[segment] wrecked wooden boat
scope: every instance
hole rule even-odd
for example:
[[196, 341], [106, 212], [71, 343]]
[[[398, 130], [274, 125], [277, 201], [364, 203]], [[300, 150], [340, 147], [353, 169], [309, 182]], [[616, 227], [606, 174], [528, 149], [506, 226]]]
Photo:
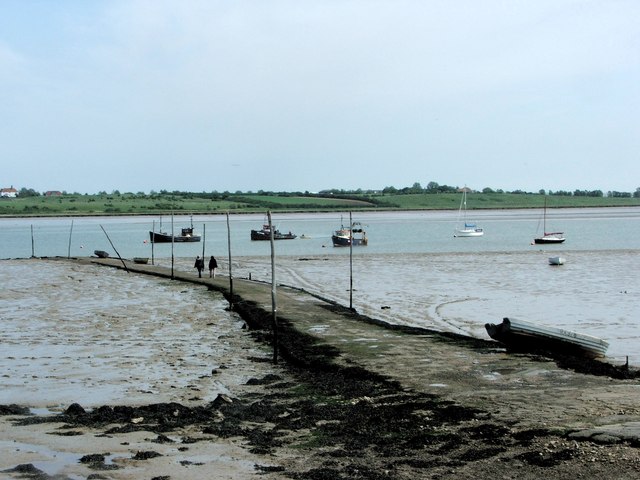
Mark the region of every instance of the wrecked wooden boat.
[[593, 336], [579, 333], [555, 327], [517, 319], [511, 317], [503, 319], [501, 324], [486, 323], [485, 328], [491, 338], [505, 345], [507, 349], [526, 352], [541, 351], [593, 358], [603, 357], [609, 345], [607, 341]]

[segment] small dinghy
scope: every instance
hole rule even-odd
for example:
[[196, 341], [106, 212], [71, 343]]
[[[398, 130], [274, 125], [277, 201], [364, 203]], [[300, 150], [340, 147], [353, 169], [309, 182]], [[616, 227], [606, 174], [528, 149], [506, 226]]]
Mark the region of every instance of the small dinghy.
[[568, 354], [592, 358], [603, 357], [609, 345], [607, 341], [596, 337], [562, 329], [555, 327], [511, 318], [504, 318], [502, 323], [498, 324], [486, 323], [485, 328], [491, 338], [505, 345], [508, 349], [532, 352], [541, 350], [555, 353]]

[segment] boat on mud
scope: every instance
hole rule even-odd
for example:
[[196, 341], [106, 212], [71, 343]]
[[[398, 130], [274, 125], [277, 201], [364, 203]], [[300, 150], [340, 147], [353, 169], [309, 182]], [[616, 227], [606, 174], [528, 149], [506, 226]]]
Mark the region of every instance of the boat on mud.
[[540, 351], [592, 358], [603, 357], [609, 345], [607, 341], [593, 336], [579, 333], [547, 325], [505, 317], [500, 324], [486, 323], [485, 327], [490, 337], [506, 346], [510, 350], [526, 352], [533, 352]]

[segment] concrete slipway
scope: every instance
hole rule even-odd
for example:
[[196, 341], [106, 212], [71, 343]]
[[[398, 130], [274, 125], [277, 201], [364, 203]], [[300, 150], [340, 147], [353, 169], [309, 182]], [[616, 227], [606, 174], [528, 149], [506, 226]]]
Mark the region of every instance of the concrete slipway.
[[[344, 364], [357, 364], [368, 370], [399, 382], [404, 388], [437, 396], [471, 408], [477, 408], [514, 421], [519, 428], [554, 428], [571, 431], [571, 437], [604, 442], [640, 441], [640, 385], [637, 379], [612, 378], [622, 376], [619, 368], [598, 362], [590, 363], [581, 360], [548, 358], [508, 353], [497, 343], [426, 330], [395, 327], [357, 314], [344, 307], [332, 304], [314, 295], [294, 288], [279, 286], [277, 290], [277, 322], [312, 337], [322, 345], [329, 345], [337, 354], [332, 361]], [[270, 325], [272, 317], [272, 285], [243, 279], [233, 279], [233, 306], [252, 327], [262, 322], [262, 327]], [[200, 278], [193, 272], [173, 271], [169, 268], [109, 258], [92, 258], [76, 260], [118, 268], [126, 268], [131, 272], [158, 276], [201, 285], [221, 293], [231, 301], [229, 277]], [[304, 359], [295, 358], [295, 348], [286, 344], [286, 339], [280, 338], [279, 356], [286, 360], [304, 364]]]

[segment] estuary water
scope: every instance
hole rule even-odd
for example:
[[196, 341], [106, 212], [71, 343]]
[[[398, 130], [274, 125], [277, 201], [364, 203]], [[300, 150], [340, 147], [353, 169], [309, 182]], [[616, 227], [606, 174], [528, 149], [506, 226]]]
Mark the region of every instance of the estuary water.
[[[362, 313], [394, 323], [421, 326], [486, 338], [485, 323], [499, 323], [503, 317], [521, 318], [598, 336], [609, 341], [608, 360], [614, 363], [640, 364], [640, 207], [587, 209], [557, 209], [547, 212], [547, 229], [565, 231], [566, 243], [548, 246], [532, 245], [533, 237], [540, 233], [541, 212], [533, 210], [491, 210], [471, 212], [474, 219], [486, 232], [482, 238], [453, 238], [457, 211], [353, 213], [353, 220], [364, 224], [370, 245], [351, 249], [331, 247], [331, 232], [349, 221], [349, 214], [275, 214], [272, 221], [281, 231], [297, 233], [298, 239], [275, 242], [276, 282], [298, 287], [354, 308]], [[228, 224], [226, 215], [157, 217], [86, 217], [80, 218], [0, 219], [0, 259], [52, 256], [88, 256], [98, 249], [127, 258], [147, 256], [156, 264], [192, 271], [195, 255], [216, 255], [222, 275], [228, 275], [230, 257], [232, 276], [271, 282], [270, 242], [251, 242], [249, 233], [267, 221], [263, 215], [229, 215]], [[162, 220], [162, 231], [177, 231], [191, 223], [204, 238], [202, 242], [179, 244], [149, 244], [149, 230], [158, 230]], [[549, 266], [547, 258], [559, 254], [567, 260], [563, 266]], [[32, 262], [16, 262], [24, 265], [24, 275], [31, 275]], [[3, 288], [13, 281], [1, 272]]]

